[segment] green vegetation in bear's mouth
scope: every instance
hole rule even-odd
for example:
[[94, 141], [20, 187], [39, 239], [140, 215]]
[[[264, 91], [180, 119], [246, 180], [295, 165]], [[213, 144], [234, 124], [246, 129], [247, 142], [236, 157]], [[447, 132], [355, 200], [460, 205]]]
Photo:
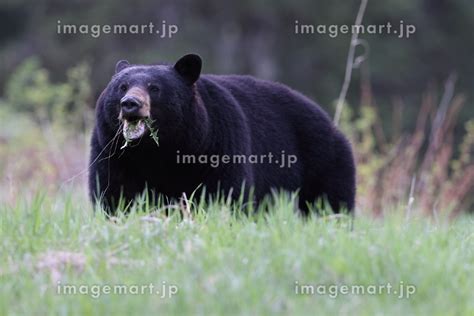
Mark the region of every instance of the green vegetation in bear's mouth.
[[144, 122], [146, 126], [150, 132], [150, 135], [154, 141], [157, 145], [159, 148], [159, 140], [158, 133], [158, 129], [154, 129], [153, 124], [154, 122], [155, 121], [150, 118], [149, 117], [145, 119]]
[[159, 146], [159, 138], [157, 133], [159, 129], [155, 129], [153, 126], [154, 121], [150, 118], [143, 118], [145, 119], [140, 119], [132, 122], [128, 121], [124, 121], [123, 131], [123, 135], [125, 140], [125, 142], [121, 149], [128, 147], [131, 142], [136, 139], [140, 138], [145, 132], [146, 128], [150, 131], [150, 135], [153, 139], [155, 143]]

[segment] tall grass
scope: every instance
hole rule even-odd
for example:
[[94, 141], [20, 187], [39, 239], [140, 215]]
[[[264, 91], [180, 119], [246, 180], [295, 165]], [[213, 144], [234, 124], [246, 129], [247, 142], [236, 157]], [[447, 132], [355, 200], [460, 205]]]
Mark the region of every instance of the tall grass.
[[[39, 315], [64, 314], [70, 315], [137, 314], [286, 314], [290, 315], [321, 314], [364, 315], [373, 314], [396, 315], [403, 314], [468, 315], [473, 313], [472, 288], [474, 269], [474, 239], [472, 233], [473, 218], [461, 216], [449, 224], [442, 219], [438, 223], [414, 218], [406, 221], [403, 210], [394, 210], [383, 220], [358, 217], [352, 226], [350, 218], [313, 216], [303, 219], [294, 215], [294, 202], [291, 195], [281, 194], [261, 210], [249, 216], [234, 210], [232, 205], [223, 201], [208, 203], [190, 201], [190, 216], [185, 216], [181, 208], [172, 208], [168, 205], [148, 206], [145, 198], [134, 205], [127, 216], [120, 214], [112, 220], [106, 218], [102, 212], [93, 212], [89, 203], [72, 189], [58, 195], [39, 193], [33, 199], [19, 198], [13, 206], [1, 204], [0, 280], [0, 314]], [[160, 288], [163, 284], [176, 285], [179, 290], [175, 296], [162, 298], [157, 294], [112, 294], [92, 292], [93, 286], [146, 285], [151, 283]], [[329, 293], [329, 287], [355, 285], [368, 287], [388, 283], [399, 292], [400, 284], [414, 286], [417, 290], [408, 297], [384, 292], [357, 294]], [[327, 286], [327, 293], [298, 294], [297, 285]], [[57, 288], [61, 285], [83, 286], [82, 294], [65, 294]]]

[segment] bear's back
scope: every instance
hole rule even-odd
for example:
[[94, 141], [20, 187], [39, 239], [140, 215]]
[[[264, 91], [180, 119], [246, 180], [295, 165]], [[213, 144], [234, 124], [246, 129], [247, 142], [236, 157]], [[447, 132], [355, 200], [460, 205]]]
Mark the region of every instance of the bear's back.
[[[263, 138], [269, 141], [275, 135], [297, 135], [326, 133], [334, 128], [329, 116], [320, 106], [304, 95], [281, 83], [272, 82], [245, 75], [203, 75], [200, 79], [199, 89], [213, 90], [215, 95], [221, 96], [223, 91], [232, 96], [234, 102], [218, 100], [206, 100], [205, 104], [211, 104], [218, 108], [225, 107], [227, 112], [231, 112], [236, 108], [244, 113], [246, 120], [250, 126], [254, 138]], [[271, 141], [279, 141], [275, 139]]]
[[286, 119], [293, 117], [300, 118], [307, 116], [309, 118], [317, 116], [321, 119], [331, 121], [326, 112], [319, 107], [316, 103], [301, 93], [283, 84], [260, 79], [247, 75], [203, 75], [200, 80], [204, 82], [204, 86], [212, 85], [216, 85], [227, 90], [241, 107], [244, 112], [248, 115], [259, 115], [263, 113], [267, 115], [267, 119], [272, 119], [275, 114], [279, 114], [284, 115]]

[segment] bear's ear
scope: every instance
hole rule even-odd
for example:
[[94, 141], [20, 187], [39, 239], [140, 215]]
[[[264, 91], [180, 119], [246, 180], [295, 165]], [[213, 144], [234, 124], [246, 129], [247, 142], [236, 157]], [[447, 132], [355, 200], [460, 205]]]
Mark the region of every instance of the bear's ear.
[[117, 73], [126, 68], [130, 65], [128, 61], [126, 60], [121, 60], [117, 62], [115, 68], [115, 73]]
[[199, 55], [193, 54], [188, 54], [179, 59], [174, 66], [175, 70], [180, 74], [189, 85], [191, 85], [195, 83], [199, 77], [201, 72], [202, 61]]

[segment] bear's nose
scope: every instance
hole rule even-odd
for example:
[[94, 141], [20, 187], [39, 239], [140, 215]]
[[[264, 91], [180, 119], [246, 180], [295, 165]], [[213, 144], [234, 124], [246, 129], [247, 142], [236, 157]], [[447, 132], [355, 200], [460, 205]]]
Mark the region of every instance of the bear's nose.
[[136, 98], [132, 96], [125, 96], [125, 97], [121, 99], [121, 103], [120, 103], [124, 116], [136, 115], [142, 106], [142, 103]]

